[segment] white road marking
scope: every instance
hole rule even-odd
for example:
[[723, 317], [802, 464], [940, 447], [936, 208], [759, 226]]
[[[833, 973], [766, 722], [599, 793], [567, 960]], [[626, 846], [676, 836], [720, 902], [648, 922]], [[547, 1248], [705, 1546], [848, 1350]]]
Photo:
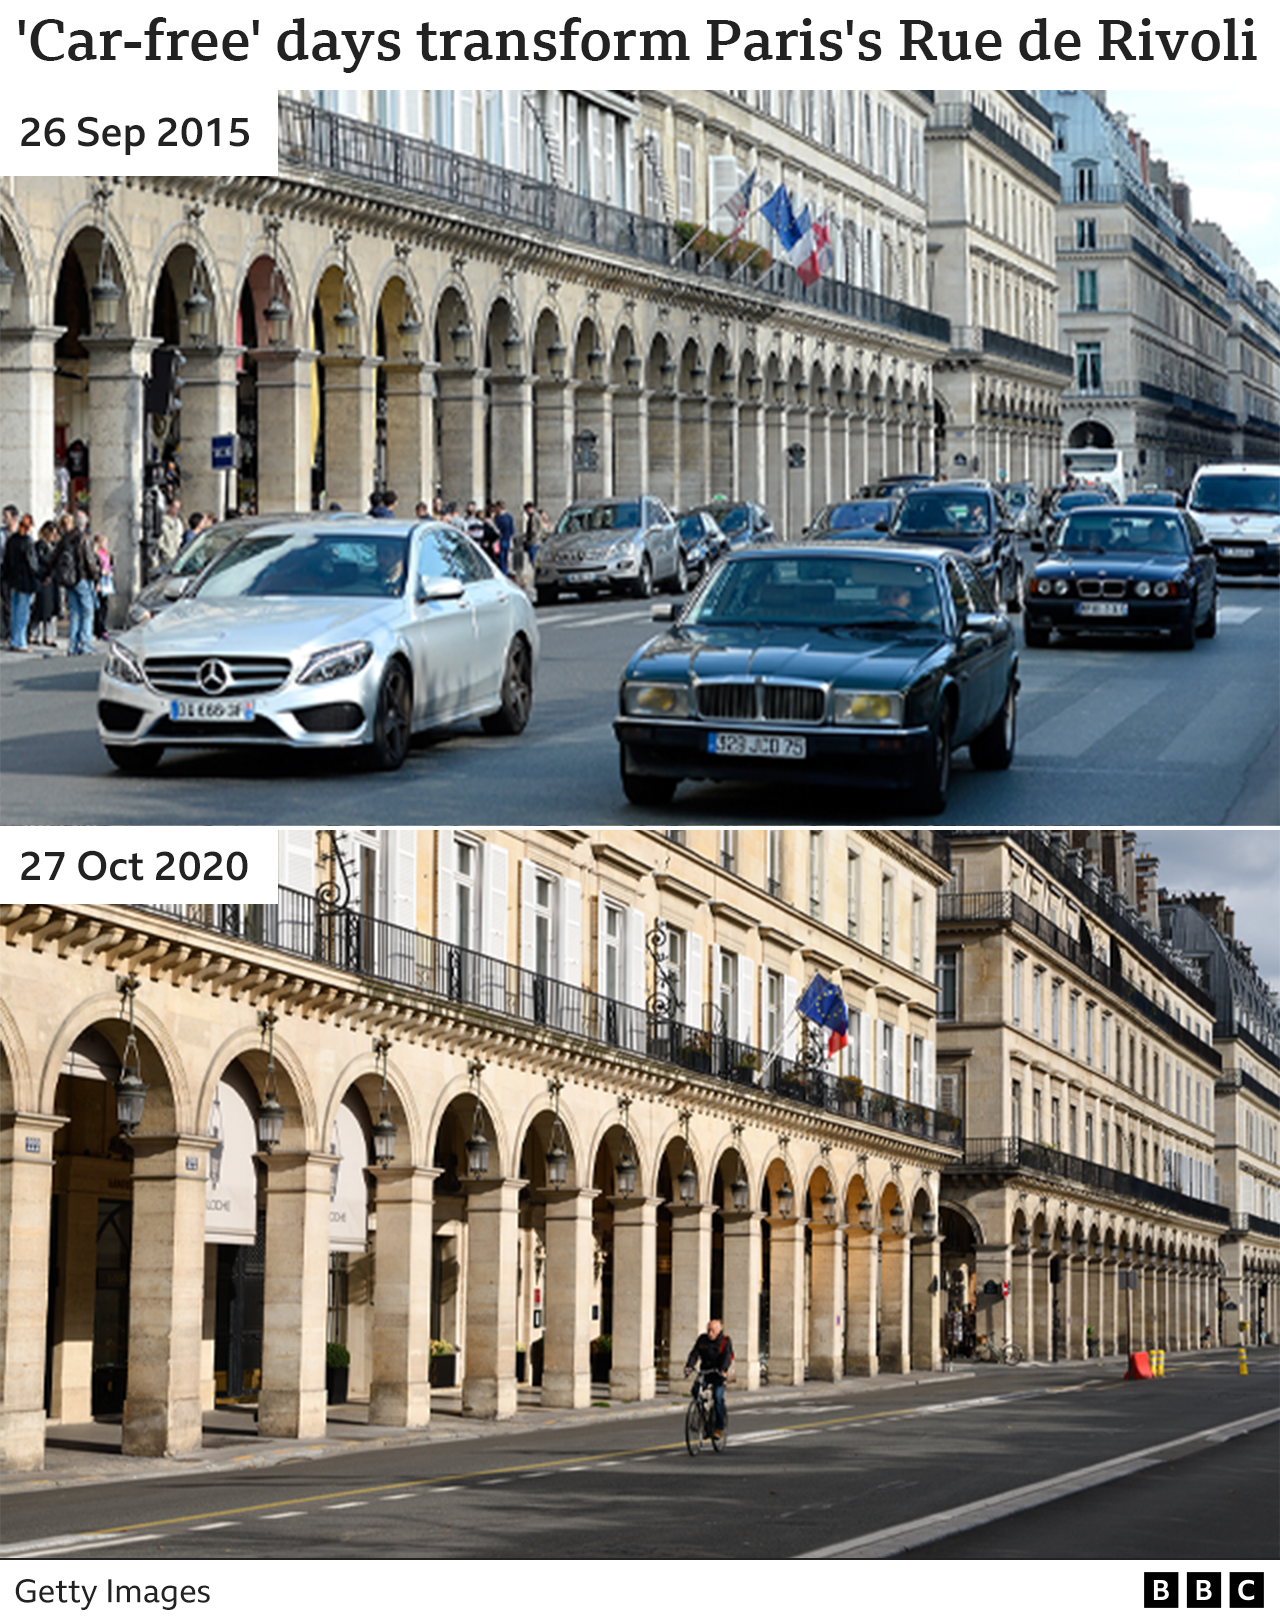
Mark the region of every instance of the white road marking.
[[197, 1533], [216, 1529], [232, 1527], [237, 1521], [214, 1521], [189, 1527], [191, 1533]]
[[305, 1516], [305, 1510], [291, 1510], [287, 1511], [261, 1515], [260, 1518], [270, 1520], [285, 1519], [300, 1516]]
[[356, 1500], [333, 1504], [324, 1504], [324, 1511], [336, 1511], [350, 1508], [361, 1507], [368, 1505], [367, 1501], [361, 1500]]
[[11, 1559], [59, 1556], [78, 1548], [105, 1548], [159, 1539], [158, 1533], [123, 1536], [87, 1533], [50, 1538], [23, 1543], [12, 1544], [4, 1548], [4, 1558]]
[[392, 1501], [411, 1499], [419, 1493], [413, 1492], [407, 1492], [388, 1496], [383, 1500]]
[[1236, 625], [1244, 623], [1256, 615], [1262, 610], [1258, 607], [1224, 606], [1220, 605], [1217, 614], [1219, 624]]
[[1097, 691], [1090, 691], [1052, 717], [1041, 722], [1018, 739], [1018, 755], [1024, 762], [1028, 756], [1075, 758], [1085, 753], [1141, 709], [1167, 692], [1170, 681], [1163, 678], [1128, 682], [1122, 691], [1102, 698]]

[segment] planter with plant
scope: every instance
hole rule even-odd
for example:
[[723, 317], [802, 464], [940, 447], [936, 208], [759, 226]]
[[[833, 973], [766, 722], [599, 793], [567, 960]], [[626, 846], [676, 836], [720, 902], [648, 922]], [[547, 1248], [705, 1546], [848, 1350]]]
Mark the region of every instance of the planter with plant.
[[345, 1404], [348, 1397], [350, 1366], [350, 1352], [343, 1344], [331, 1341], [326, 1344], [326, 1398], [329, 1405]]
[[457, 1347], [448, 1341], [433, 1339], [430, 1343], [428, 1376], [429, 1386], [436, 1388], [454, 1388], [457, 1383]]

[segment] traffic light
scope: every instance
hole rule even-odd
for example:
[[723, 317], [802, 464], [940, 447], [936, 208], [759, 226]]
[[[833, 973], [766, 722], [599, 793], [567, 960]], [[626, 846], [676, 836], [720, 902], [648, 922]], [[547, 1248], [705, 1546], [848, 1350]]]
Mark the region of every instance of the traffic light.
[[155, 351], [146, 387], [146, 411], [152, 416], [169, 416], [181, 409], [182, 371], [185, 361], [183, 354], [177, 348], [162, 348]]

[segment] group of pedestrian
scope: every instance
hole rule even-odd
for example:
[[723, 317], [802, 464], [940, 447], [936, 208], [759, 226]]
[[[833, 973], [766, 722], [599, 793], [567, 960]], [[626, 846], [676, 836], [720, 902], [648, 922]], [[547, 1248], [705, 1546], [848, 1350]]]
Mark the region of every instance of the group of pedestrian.
[[20, 514], [14, 505], [5, 505], [0, 526], [0, 598], [3, 614], [3, 631], [9, 651], [40, 653], [57, 648], [60, 621], [64, 610], [67, 621], [67, 655], [79, 656], [92, 652], [96, 641], [105, 637], [107, 608], [114, 588], [111, 556], [104, 536], [92, 533], [88, 511], [81, 508], [37, 525], [31, 514]]
[[[469, 536], [495, 563], [501, 572], [532, 593], [534, 568], [538, 550], [552, 526], [548, 514], [532, 501], [524, 503], [522, 523], [518, 526], [516, 517], [499, 498], [489, 502], [467, 501], [463, 507], [438, 495], [429, 503], [421, 499], [415, 504], [414, 515], [417, 520], [432, 519], [453, 524]], [[397, 495], [392, 489], [374, 489], [369, 498], [368, 516], [378, 518], [396, 517]]]

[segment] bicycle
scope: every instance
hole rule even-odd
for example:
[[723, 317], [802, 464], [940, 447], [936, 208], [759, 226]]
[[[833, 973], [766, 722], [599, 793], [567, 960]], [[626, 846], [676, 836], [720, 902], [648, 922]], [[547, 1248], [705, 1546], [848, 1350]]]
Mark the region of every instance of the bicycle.
[[725, 1443], [725, 1431], [716, 1432], [716, 1415], [713, 1385], [705, 1373], [699, 1371], [693, 1383], [685, 1423], [685, 1443], [690, 1456], [697, 1455], [708, 1441], [715, 1452], [723, 1451]]
[[1016, 1365], [1024, 1359], [1024, 1353], [1020, 1346], [1008, 1339], [996, 1341], [989, 1338], [976, 1346], [974, 1358], [981, 1361], [1003, 1363], [1009, 1365]]

